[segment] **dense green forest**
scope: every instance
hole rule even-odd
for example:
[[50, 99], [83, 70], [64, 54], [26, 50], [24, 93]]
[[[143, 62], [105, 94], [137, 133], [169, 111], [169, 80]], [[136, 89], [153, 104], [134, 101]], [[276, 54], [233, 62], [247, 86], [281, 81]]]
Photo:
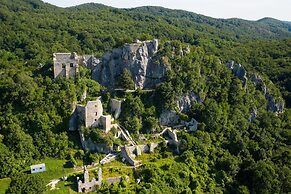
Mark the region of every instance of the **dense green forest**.
[[[152, 95], [138, 91], [132, 94], [124, 94], [125, 100], [123, 114], [119, 121], [137, 136], [141, 133], [150, 134], [159, 129], [158, 117], [162, 110], [175, 109], [175, 98], [192, 91], [204, 98], [203, 103], [194, 103], [190, 110], [180, 115], [185, 121], [194, 118], [200, 123], [197, 132], [179, 132], [181, 142], [179, 154], [169, 147], [163, 146], [159, 149], [155, 162], [137, 169], [134, 176], [143, 180], [140, 184], [122, 184], [102, 187], [98, 192], [103, 193], [253, 193], [287, 193], [291, 191], [291, 152], [290, 148], [291, 108], [291, 25], [268, 17], [258, 21], [249, 21], [238, 19], [216, 19], [180, 10], [171, 10], [159, 7], [143, 7], [131, 9], [118, 9], [97, 4], [88, 4], [67, 8], [61, 8], [35, 0], [1, 0], [0, 5], [0, 178], [11, 177], [13, 181], [6, 193], [16, 193], [22, 189], [22, 193], [40, 193], [44, 189], [36, 188], [21, 188], [23, 183], [37, 182], [44, 187], [41, 179], [22, 174], [24, 168], [45, 157], [62, 159], [73, 158], [91, 158], [94, 154], [87, 151], [78, 157], [81, 147], [75, 134], [67, 132], [68, 124], [74, 103], [80, 99], [84, 87], [88, 88], [88, 97], [102, 96], [106, 105], [111, 94], [102, 86], [90, 79], [90, 72], [84, 71], [78, 81], [62, 79], [54, 80], [52, 76], [52, 52], [74, 52], [102, 56], [105, 52], [121, 46], [125, 43], [156, 38], [160, 40], [159, 54], [171, 65], [171, 69]], [[244, 89], [242, 81], [233, 75], [225, 65], [230, 59], [242, 64], [250, 74], [259, 73], [275, 96], [285, 101], [284, 113], [278, 114], [267, 111], [265, 98], [260, 90], [256, 89], [252, 83], [247, 83], [247, 90]], [[121, 77], [121, 84], [131, 89], [133, 85], [126, 70]], [[258, 117], [249, 123], [249, 114], [255, 104], [258, 110]], [[188, 46], [192, 49], [189, 54], [181, 56], [178, 51]], [[158, 160], [171, 158], [164, 164]]]

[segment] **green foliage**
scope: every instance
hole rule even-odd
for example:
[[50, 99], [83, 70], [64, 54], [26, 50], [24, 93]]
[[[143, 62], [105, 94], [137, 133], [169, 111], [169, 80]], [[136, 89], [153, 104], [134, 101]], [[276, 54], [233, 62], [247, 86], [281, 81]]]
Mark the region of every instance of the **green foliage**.
[[37, 175], [18, 174], [17, 176], [13, 177], [9, 187], [7, 191], [6, 190], [6, 194], [40, 194], [45, 192], [46, 188], [45, 184], [42, 178], [41, 178]]
[[88, 128], [82, 127], [81, 130], [84, 134], [87, 140], [89, 137], [93, 142], [102, 144], [106, 144], [108, 146], [112, 146], [114, 141], [114, 137], [112, 133], [110, 132], [106, 134], [102, 129], [98, 128]]
[[132, 90], [136, 88], [135, 87], [131, 72], [127, 69], [124, 69], [121, 75], [120, 74], [119, 82], [119, 86], [124, 89], [128, 89]]
[[138, 132], [142, 127], [142, 122], [140, 118], [136, 116], [132, 117], [127, 117], [125, 121], [124, 122], [124, 127], [130, 131], [132, 133], [138, 133]]

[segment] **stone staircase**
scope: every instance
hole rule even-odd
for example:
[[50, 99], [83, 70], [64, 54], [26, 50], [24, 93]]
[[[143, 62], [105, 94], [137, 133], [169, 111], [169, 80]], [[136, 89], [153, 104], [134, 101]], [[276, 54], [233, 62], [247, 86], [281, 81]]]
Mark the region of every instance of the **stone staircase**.
[[111, 162], [115, 160], [116, 160], [116, 159], [118, 155], [118, 154], [109, 153], [109, 154], [104, 157], [100, 162], [101, 165], [103, 165]]

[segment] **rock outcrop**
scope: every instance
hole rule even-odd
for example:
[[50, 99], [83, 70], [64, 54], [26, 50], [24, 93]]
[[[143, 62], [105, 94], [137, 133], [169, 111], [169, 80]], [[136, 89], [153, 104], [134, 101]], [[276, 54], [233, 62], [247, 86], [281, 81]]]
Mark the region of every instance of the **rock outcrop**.
[[185, 125], [188, 129], [188, 131], [196, 131], [198, 128], [198, 123], [199, 125], [198, 121], [193, 118], [188, 122], [185, 122]]
[[254, 106], [251, 112], [248, 120], [249, 122], [253, 122], [254, 120], [257, 116], [257, 110]]
[[198, 95], [193, 92], [190, 92], [188, 95], [184, 95], [176, 100], [176, 103], [179, 111], [181, 112], [185, 112], [189, 111], [192, 105], [192, 102], [196, 101], [197, 102], [201, 103], [203, 102], [203, 98], [202, 100]]
[[274, 96], [271, 94], [270, 94], [266, 85], [260, 75], [255, 74], [251, 76], [250, 79], [258, 90], [262, 91], [267, 101], [267, 110], [272, 112], [279, 113], [283, 113], [284, 109], [284, 104], [282, 101], [278, 100], [276, 100]]
[[174, 126], [179, 124], [180, 123], [180, 119], [178, 114], [175, 111], [167, 110], [165, 111], [160, 115], [160, 119], [159, 120], [161, 125], [168, 126]]
[[115, 119], [118, 119], [121, 113], [121, 107], [122, 103], [124, 100], [111, 99], [110, 104], [111, 108], [111, 112], [113, 113]]
[[264, 95], [268, 94], [267, 93], [267, 88], [261, 77], [261, 76], [255, 74], [251, 76], [250, 75], [250, 80], [254, 83], [255, 87], [263, 92]]
[[[261, 77], [261, 76], [255, 74], [251, 76], [250, 75], [249, 79], [255, 86], [258, 90], [262, 91], [267, 101], [267, 110], [276, 113], [283, 113], [284, 111], [284, 102], [281, 100], [275, 98], [270, 92], [268, 88]], [[230, 61], [225, 65], [232, 71], [235, 76], [242, 80], [245, 88], [247, 87], [247, 82], [248, 78], [247, 76], [247, 72], [243, 66], [239, 64], [235, 64], [234, 61]], [[250, 117], [249, 121], [252, 121], [257, 115], [257, 111], [252, 111]]]
[[166, 65], [159, 63], [158, 56], [156, 55], [158, 51], [158, 40], [154, 39], [156, 40], [142, 42], [138, 41], [132, 44], [125, 44], [123, 47], [114, 49], [110, 52], [107, 52], [102, 58], [100, 63], [93, 69], [92, 78], [100, 83], [101, 85], [113, 88], [118, 85], [118, 78], [122, 73], [124, 69], [128, 69], [131, 72], [136, 88], [150, 88], [161, 82], [161, 80], [164, 76], [167, 70]]
[[246, 87], [247, 81], [248, 80], [247, 77], [247, 73], [245, 69], [241, 64], [237, 64], [233, 61], [231, 61], [227, 63], [227, 67], [231, 70], [232, 70], [233, 74], [237, 77], [243, 81], [243, 86]]
[[267, 93], [265, 96], [267, 100], [267, 110], [272, 112], [279, 113], [283, 113], [284, 111], [284, 103], [281, 101], [277, 101], [274, 96], [270, 95], [272, 94]]

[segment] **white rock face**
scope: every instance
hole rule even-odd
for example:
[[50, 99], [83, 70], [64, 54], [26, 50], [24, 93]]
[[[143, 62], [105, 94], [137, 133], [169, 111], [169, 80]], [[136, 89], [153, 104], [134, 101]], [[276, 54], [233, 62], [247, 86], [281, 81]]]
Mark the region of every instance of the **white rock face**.
[[136, 88], [150, 88], [161, 82], [161, 80], [165, 75], [167, 68], [165, 65], [156, 62], [155, 58], [158, 51], [158, 40], [154, 40], [150, 41], [139, 42], [131, 44], [126, 44], [120, 48], [114, 49], [110, 52], [106, 53], [101, 60], [100, 64], [95, 67], [92, 74], [92, 78], [100, 83], [101, 85], [113, 88], [118, 84], [118, 78], [122, 73], [124, 69], [128, 69], [131, 72]]
[[249, 122], [253, 122], [253, 121], [257, 116], [257, 110], [254, 106], [253, 109], [251, 113], [250, 112], [250, 116], [248, 120]]

